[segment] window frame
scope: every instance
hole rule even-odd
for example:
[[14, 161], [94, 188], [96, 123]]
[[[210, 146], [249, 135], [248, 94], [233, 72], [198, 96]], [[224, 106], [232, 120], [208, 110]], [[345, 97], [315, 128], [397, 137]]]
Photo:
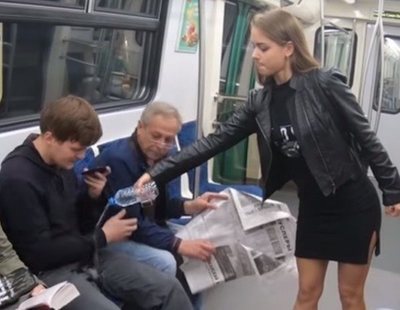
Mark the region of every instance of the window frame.
[[[357, 52], [358, 36], [356, 32], [354, 32], [354, 40], [353, 44], [352, 54], [350, 57], [352, 66], [350, 70], [350, 76], [347, 76], [348, 80], [348, 84], [350, 88], [353, 86], [354, 79], [355, 65], [356, 56]], [[321, 39], [321, 27], [320, 27], [315, 31], [314, 42], [314, 47], [313, 56], [317, 58], [317, 51], [319, 48], [319, 53], [321, 53], [320, 43]], [[336, 28], [332, 26], [327, 25], [323, 27], [326, 29], [334, 30], [338, 28]], [[346, 27], [342, 28], [347, 31], [354, 31], [351, 29]], [[347, 71], [342, 73], [347, 74]]]
[[85, 6], [88, 0], [84, 0], [85, 4], [85, 5], [81, 6], [77, 5], [68, 5], [68, 3], [50, 2], [50, 0], [2, 0], [2, 2], [11, 4], [28, 5], [43, 6], [47, 7], [48, 6], [52, 7], [65, 8], [83, 9]]
[[[146, 31], [149, 35], [149, 39], [145, 41], [146, 46], [143, 61], [143, 75], [141, 80], [143, 83], [140, 90], [140, 97], [133, 99], [123, 99], [116, 101], [108, 101], [92, 105], [98, 113], [102, 113], [121, 110], [141, 106], [148, 104], [155, 94], [158, 84], [166, 18], [170, 1], [164, 0], [161, 2], [159, 18], [134, 15], [119, 14], [114, 12], [96, 11], [89, 12], [85, 9], [79, 7], [73, 8], [68, 8], [57, 6], [53, 6], [8, 2], [0, 2], [0, 20], [3, 22], [13, 22], [36, 23], [47, 24], [51, 26], [75, 26], [99, 28], [108, 28], [116, 30], [125, 30]], [[4, 132], [36, 125], [38, 125], [39, 119], [39, 113], [34, 113], [11, 118], [0, 119], [0, 132]]]
[[[384, 104], [382, 101], [381, 112], [383, 114], [395, 115], [400, 113], [400, 105], [396, 110], [388, 109]], [[384, 38], [396, 39], [395, 40], [400, 42], [400, 35], [396, 35], [386, 34], [385, 33]], [[379, 87], [382, 87], [382, 85], [378, 86], [377, 82], [375, 86], [374, 85], [373, 96], [374, 98], [379, 96], [378, 95]], [[376, 100], [374, 100], [373, 103], [372, 107], [374, 111], [378, 111], [378, 104]], [[380, 76], [378, 75], [378, 71], [377, 69], [375, 80], [376, 78], [376, 81], [380, 79]], [[386, 64], [382, 64], [382, 69], [384, 65]], [[378, 61], [380, 62], [380, 57]]]

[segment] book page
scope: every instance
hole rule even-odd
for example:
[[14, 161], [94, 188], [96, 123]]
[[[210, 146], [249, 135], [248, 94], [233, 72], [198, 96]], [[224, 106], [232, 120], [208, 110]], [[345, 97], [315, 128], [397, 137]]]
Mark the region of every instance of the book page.
[[42, 305], [44, 305], [57, 310], [61, 308], [70, 302], [74, 299], [79, 296], [79, 292], [74, 285], [66, 281], [64, 281], [47, 289], [38, 295], [30, 298], [20, 304], [17, 310], [25, 310]]

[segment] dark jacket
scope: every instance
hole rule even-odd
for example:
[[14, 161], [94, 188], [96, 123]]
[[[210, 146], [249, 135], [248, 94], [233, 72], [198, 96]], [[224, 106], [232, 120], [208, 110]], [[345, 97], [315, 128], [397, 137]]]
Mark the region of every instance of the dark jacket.
[[[117, 190], [126, 187], [132, 186], [137, 180], [148, 168], [145, 158], [138, 145], [134, 134], [132, 137], [119, 139], [111, 142], [102, 148], [99, 155], [89, 164], [89, 168], [99, 166], [109, 166], [111, 169], [111, 173], [108, 177], [108, 194], [114, 195]], [[158, 248], [170, 250], [174, 250], [177, 244], [175, 236], [169, 229], [159, 226], [147, 217], [142, 211], [140, 204], [136, 204], [127, 208], [128, 216], [138, 218], [138, 229], [132, 234], [132, 240], [139, 242]], [[159, 188], [160, 194], [156, 201], [155, 216], [157, 220], [164, 220], [167, 218], [182, 216], [183, 212], [183, 205], [184, 199], [179, 195], [180, 189], [179, 182], [176, 179], [168, 184], [159, 184]]]
[[[336, 189], [350, 179], [354, 179], [366, 171], [360, 163], [360, 156], [351, 145], [356, 144], [362, 149], [362, 159], [368, 163], [376, 178], [383, 193], [383, 201], [385, 205], [390, 205], [400, 202], [400, 178], [397, 170], [393, 165], [375, 133], [371, 130], [370, 126], [354, 96], [344, 82], [345, 77], [333, 69], [328, 70], [316, 69], [304, 74], [293, 75], [289, 86], [295, 90], [295, 98], [287, 107], [290, 119], [305, 160], [318, 185], [325, 196], [335, 193]], [[273, 154], [270, 147], [271, 137], [270, 111], [269, 106], [271, 99], [271, 85], [267, 83], [264, 88], [250, 91], [249, 98], [245, 105], [236, 110], [230, 119], [219, 127], [217, 131], [198, 141], [182, 151], [176, 156], [171, 157], [150, 169], [149, 173], [156, 182], [164, 182], [198, 165], [219, 153], [229, 148], [253, 133], [257, 134], [258, 144], [261, 162], [262, 180], [264, 191], [264, 198], [268, 197], [276, 190], [280, 188], [288, 181], [289, 177], [278, 163], [274, 162]]]
[[[90, 260], [94, 251], [94, 239], [92, 234], [86, 236], [82, 233], [89, 233], [94, 225], [83, 227], [83, 223], [87, 224], [87, 220], [94, 222], [96, 204], [90, 200], [87, 195], [80, 195], [74, 171], [56, 168], [45, 163], [31, 141], [36, 137], [31, 136], [4, 159], [0, 173], [0, 217], [3, 228], [20, 257], [32, 271], [37, 272], [56, 268], [71, 263], [80, 262], [84, 263]], [[95, 235], [100, 246], [105, 245], [106, 241], [103, 233], [100, 229]]]

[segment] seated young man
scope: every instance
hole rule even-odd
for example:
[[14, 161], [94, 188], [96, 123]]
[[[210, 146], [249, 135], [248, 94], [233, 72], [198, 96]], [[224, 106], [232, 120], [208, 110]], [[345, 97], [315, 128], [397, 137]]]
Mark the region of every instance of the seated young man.
[[[126, 209], [129, 215], [138, 219], [138, 228], [132, 235], [133, 243], [116, 243], [111, 246], [115, 250], [128, 253], [137, 260], [149, 264], [158, 269], [162, 269], [170, 261], [164, 250], [186, 256], [203, 260], [208, 260], [214, 250], [214, 246], [206, 240], [181, 240], [174, 236], [173, 232], [165, 227], [165, 220], [174, 217], [179, 217], [184, 214], [195, 214], [207, 208], [213, 208], [209, 201], [214, 198], [225, 198], [225, 196], [213, 193], [206, 193], [194, 200], [183, 199], [179, 194], [180, 190], [176, 184], [177, 179], [168, 184], [157, 184], [160, 193], [155, 202], [153, 219], [145, 214], [148, 207], [142, 209], [139, 203]], [[90, 167], [109, 166], [112, 170], [108, 176], [107, 195], [113, 195], [119, 189], [133, 185], [140, 176], [151, 166], [168, 155], [175, 145], [175, 137], [181, 127], [181, 117], [176, 109], [167, 103], [155, 102], [146, 106], [136, 129], [130, 137], [121, 139], [108, 143], [90, 165]]]
[[46, 289], [41, 282], [33, 275], [19, 258], [16, 253], [0, 225], [0, 302], [0, 309], [7, 310], [15, 309], [18, 305], [18, 303], [23, 301], [31, 295], [35, 295]]
[[[81, 194], [78, 187], [76, 177], [72, 169], [75, 161], [83, 157], [87, 147], [97, 141], [102, 133], [101, 127], [97, 114], [87, 100], [74, 96], [68, 96], [44, 106], [40, 118], [40, 134], [29, 135], [26, 140], [4, 159], [0, 173], [0, 220], [6, 233], [22, 261], [46, 283], [51, 286], [62, 281], [68, 280], [78, 288], [80, 295], [68, 307], [79, 309], [120, 309], [117, 305], [105, 296], [103, 292], [124, 304], [124, 309], [192, 309], [190, 301], [179, 283], [176, 279], [138, 262], [127, 256], [109, 249], [110, 244], [123, 241], [137, 229], [136, 219], [125, 219], [125, 210], [108, 219], [99, 229], [92, 230], [98, 214], [98, 199], [106, 182], [106, 175], [98, 173], [94, 182], [88, 182], [88, 191]], [[93, 280], [88, 275], [87, 271], [93, 259], [95, 255], [98, 278]]]

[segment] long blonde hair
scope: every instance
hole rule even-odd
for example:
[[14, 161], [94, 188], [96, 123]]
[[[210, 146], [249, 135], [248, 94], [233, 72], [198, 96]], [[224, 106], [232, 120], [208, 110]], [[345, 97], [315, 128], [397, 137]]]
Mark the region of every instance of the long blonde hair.
[[291, 67], [294, 73], [304, 73], [320, 67], [318, 62], [311, 54], [307, 46], [304, 33], [300, 24], [296, 17], [289, 13], [281, 9], [275, 9], [271, 10], [263, 10], [255, 13], [251, 20], [251, 26], [260, 30], [271, 40], [279, 45], [283, 46], [291, 41], [294, 47], [294, 51], [290, 58]]

